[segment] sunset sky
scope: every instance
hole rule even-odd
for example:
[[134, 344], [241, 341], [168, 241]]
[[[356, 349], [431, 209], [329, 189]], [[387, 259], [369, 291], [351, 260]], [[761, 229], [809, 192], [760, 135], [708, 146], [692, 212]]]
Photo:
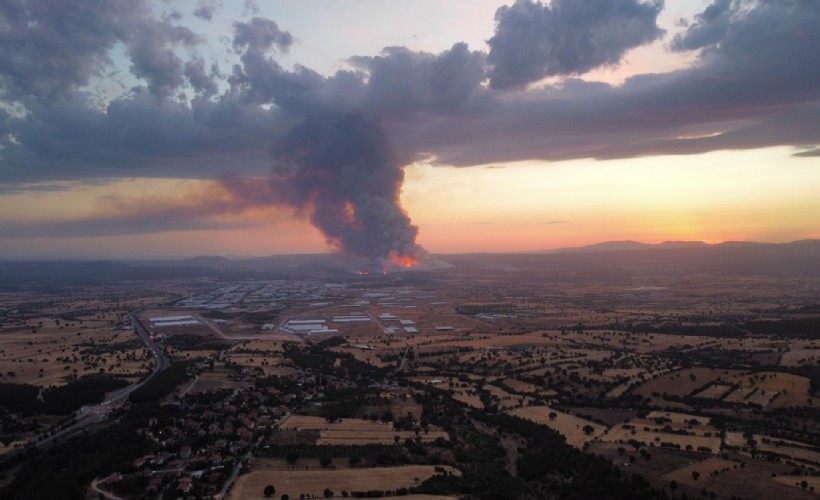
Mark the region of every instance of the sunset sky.
[[164, 258], [203, 255], [245, 256], [332, 251], [341, 247], [369, 258], [412, 252], [417, 243], [432, 253], [533, 251], [626, 239], [650, 242], [673, 240], [784, 242], [820, 236], [820, 2], [813, 0], [751, 1], [729, 0], [554, 0], [547, 2], [321, 0], [279, 1], [112, 1], [97, 5], [84, 1], [12, 1], [0, 3], [0, 258]]

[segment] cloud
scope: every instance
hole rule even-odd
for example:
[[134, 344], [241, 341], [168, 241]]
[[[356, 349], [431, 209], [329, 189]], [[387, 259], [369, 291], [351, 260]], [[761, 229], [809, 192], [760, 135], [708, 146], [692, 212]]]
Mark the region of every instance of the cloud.
[[217, 79], [221, 76], [218, 66], [214, 64], [211, 67], [210, 73], [206, 72], [204, 59], [198, 56], [195, 56], [185, 63], [184, 72], [186, 77], [195, 91], [205, 96], [210, 96], [215, 95], [218, 91]]
[[820, 157], [820, 148], [815, 148], [808, 150], [799, 152], [794, 154], [794, 156], [801, 157]]
[[216, 0], [199, 0], [193, 13], [194, 16], [203, 20], [208, 21], [212, 21], [214, 13], [217, 8], [221, 6], [221, 2], [217, 2]]
[[456, 110], [477, 93], [485, 76], [484, 53], [469, 50], [465, 43], [456, 43], [449, 49], [437, 55], [421, 52], [415, 52], [403, 47], [386, 47], [378, 57], [355, 57], [350, 60], [359, 68], [367, 72], [369, 78], [365, 94], [366, 108], [369, 113], [379, 116], [402, 116], [410, 113], [449, 112]]
[[[241, 197], [217, 180], [201, 184], [194, 189], [183, 190], [177, 197], [155, 196], [129, 197], [106, 197], [98, 199], [96, 214], [81, 218], [54, 220], [32, 220], [24, 221], [0, 219], [0, 232], [5, 238], [38, 237], [56, 238], [67, 237], [109, 236], [185, 230], [249, 227], [272, 223], [292, 216], [291, 211], [277, 206], [268, 199]], [[245, 184], [265, 185], [265, 180], [244, 179]]]
[[533, 0], [517, 0], [513, 5], [500, 7], [496, 13], [496, 32], [488, 42], [490, 49], [487, 60], [492, 67], [489, 74], [492, 87], [499, 89], [522, 88], [528, 84], [548, 76], [582, 74], [600, 66], [617, 64], [627, 50], [657, 40], [664, 32], [657, 25], [657, 18], [663, 6], [662, 0], [656, 0], [646, 3], [635, 0], [554, 0], [548, 5]]
[[103, 75], [103, 70], [112, 66], [111, 51], [119, 42], [125, 46], [131, 63], [130, 69], [136, 77], [145, 79], [151, 92], [158, 98], [168, 97], [184, 82], [183, 63], [174, 50], [179, 45], [190, 47], [198, 43], [201, 39], [187, 28], [173, 25], [168, 21], [157, 18], [147, 0], [115, 0], [98, 3], [91, 3], [80, 0], [53, 2], [45, 0], [10, 0], [0, 3], [0, 17], [4, 23], [0, 36], [0, 95], [4, 100], [24, 102], [33, 99], [43, 104], [49, 104], [71, 96], [93, 78]]
[[676, 35], [672, 41], [671, 48], [676, 51], [687, 51], [715, 45], [725, 37], [730, 27], [733, 15], [738, 9], [740, 4], [732, 0], [716, 0], [701, 13], [697, 15], [693, 24], [689, 24], [687, 30], [682, 34]]
[[[673, 50], [699, 50], [696, 65], [669, 73], [634, 76], [619, 87], [567, 77], [589, 67], [616, 62], [629, 47], [659, 36], [655, 22], [660, 4], [623, 0], [595, 3], [555, 1], [549, 6], [524, 1], [498, 11], [498, 30], [488, 55], [459, 43], [436, 55], [392, 46], [373, 56], [351, 58], [352, 69], [327, 76], [297, 64], [286, 70], [277, 59], [294, 44], [294, 37], [274, 22], [258, 17], [234, 24], [234, 37], [228, 41], [236, 65], [226, 73], [196, 52], [198, 37], [155, 17], [146, 3], [108, 1], [100, 12], [79, 11], [99, 22], [120, 19], [117, 29], [103, 27], [82, 29], [84, 19], [59, 19], [38, 2], [0, 4], [12, 25], [0, 47], [0, 74], [4, 103], [22, 103], [23, 113], [0, 107], [0, 182], [7, 184], [144, 175], [189, 178], [220, 178], [227, 170], [241, 177], [269, 173], [277, 147], [305, 123], [330, 123], [350, 114], [369, 118], [389, 138], [394, 162], [401, 165], [420, 158], [434, 158], [440, 163], [464, 166], [531, 159], [618, 158], [655, 154], [689, 154], [721, 149], [789, 145], [811, 148], [820, 143], [820, 29], [820, 1], [732, 2], [717, 0], [695, 18], [671, 44]], [[143, 85], [101, 105], [79, 89], [110, 65], [108, 48], [118, 43], [136, 47], [147, 33], [157, 36], [154, 48], [146, 48]], [[542, 17], [565, 23], [546, 34], [565, 33], [566, 46], [551, 44], [522, 63], [507, 43], [514, 27], [530, 21], [541, 27]], [[492, 88], [502, 82], [529, 82], [545, 71], [562, 75], [562, 79], [536, 89]], [[189, 100], [156, 99], [188, 86], [197, 94]], [[36, 66], [33, 61], [53, 56], [72, 63]], [[27, 42], [13, 51], [15, 36]], [[46, 26], [55, 36], [45, 38]], [[28, 27], [32, 15], [39, 23]], [[609, 39], [606, 50], [598, 42]]]
[[274, 47], [281, 52], [286, 52], [293, 42], [293, 38], [291, 34], [285, 31], [280, 30], [278, 26], [274, 21], [264, 18], [254, 17], [248, 23], [238, 22], [234, 23], [234, 34], [233, 45], [238, 52], [247, 46], [248, 51], [264, 53]]
[[[658, 154], [691, 154], [727, 148], [753, 148], [780, 145], [806, 146], [820, 143], [820, 53], [813, 48], [820, 45], [820, 2], [786, 1], [746, 3], [732, 11], [731, 27], [705, 50], [694, 66], [669, 73], [634, 76], [618, 87], [568, 78], [552, 86], [518, 92], [483, 93], [483, 98], [469, 101], [460, 116], [442, 116], [392, 125], [394, 135], [401, 146], [435, 156], [440, 163], [464, 166], [518, 160], [559, 160], [581, 158], [619, 158]], [[699, 29], [696, 21], [689, 29]]]
[[144, 24], [137, 30], [129, 34], [125, 40], [132, 63], [130, 68], [134, 75], [145, 79], [152, 94], [160, 98], [165, 98], [171, 96], [175, 90], [185, 83], [182, 60], [175, 52], [176, 45], [193, 46], [199, 42], [200, 38], [187, 28], [169, 25], [165, 22], [153, 22]]
[[226, 95], [216, 101], [204, 98], [194, 99], [190, 105], [169, 100], [159, 103], [145, 90], [111, 102], [105, 109], [99, 109], [81, 95], [50, 106], [32, 105], [28, 114], [22, 117], [7, 117], [7, 126], [14, 136], [13, 142], [7, 134], [0, 138], [2, 161], [0, 165], [0, 179], [5, 183], [57, 180], [88, 179], [130, 176], [195, 178], [215, 178], [237, 168], [245, 175], [268, 171], [270, 163], [268, 148], [278, 126], [274, 111], [246, 105], [236, 96]]

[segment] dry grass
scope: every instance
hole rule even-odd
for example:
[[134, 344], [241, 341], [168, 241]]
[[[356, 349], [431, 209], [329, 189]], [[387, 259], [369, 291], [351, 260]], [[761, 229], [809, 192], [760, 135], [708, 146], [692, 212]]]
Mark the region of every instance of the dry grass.
[[[791, 374], [775, 372], [760, 372], [753, 374], [745, 373], [736, 375], [732, 380], [733, 383], [738, 384], [745, 390], [744, 397], [755, 389], [759, 392], [764, 391], [761, 401], [773, 393], [765, 405], [770, 408], [779, 408], [808, 405], [810, 382], [808, 378]], [[739, 399], [733, 398], [735, 392], [725, 399], [732, 402]], [[813, 401], [812, 406], [820, 406], [820, 401]], [[750, 401], [745, 399], [740, 401]]]
[[515, 391], [527, 393], [538, 393], [542, 389], [534, 384], [515, 379], [505, 379], [499, 383]]
[[702, 425], [711, 425], [711, 418], [702, 416], [698, 416], [684, 413], [675, 412], [653, 411], [646, 415], [646, 420], [650, 420], [658, 418], [666, 418], [677, 424], [684, 424], [694, 419], [698, 421]]
[[[407, 439], [415, 439], [417, 434], [413, 431], [403, 431], [395, 430], [392, 424], [383, 422], [360, 419], [351, 419], [347, 418], [331, 423], [320, 417], [293, 415], [280, 425], [281, 429], [319, 430], [320, 436], [316, 444], [323, 445], [354, 445], [377, 444], [394, 444], [397, 435], [400, 443]], [[422, 430], [418, 435], [423, 442], [431, 442], [440, 437], [449, 441], [448, 434], [435, 426], [430, 426], [427, 434]]]
[[[613, 427], [606, 435], [601, 437], [601, 441], [624, 443], [633, 440], [646, 443], [647, 447], [651, 442], [658, 446], [662, 443], [670, 443], [675, 445], [679, 445], [682, 450], [689, 446], [696, 450], [701, 447], [705, 447], [711, 449], [713, 453], [719, 452], [720, 448], [721, 440], [717, 431], [713, 432], [712, 436], [708, 437], [701, 435], [683, 435], [661, 432], [658, 430], [645, 430], [643, 425], [637, 424], [635, 429], [627, 429], [620, 426]], [[698, 430], [697, 432], [703, 433], [703, 430]]]
[[732, 389], [732, 386], [721, 384], [713, 384], [706, 388], [701, 391], [694, 394], [694, 397], [710, 399], [719, 399], [726, 394]]
[[782, 484], [800, 487], [802, 481], [806, 481], [807, 485], [807, 489], [813, 488], [814, 492], [820, 492], [820, 477], [816, 476], [798, 476], [784, 475], [775, 477], [774, 480]]
[[756, 436], [758, 443], [757, 447], [760, 451], [776, 453], [790, 457], [794, 460], [810, 464], [816, 466], [820, 466], [820, 453], [807, 449], [808, 445], [803, 444], [804, 447], [799, 446], [779, 445], [773, 443], [769, 444], [764, 443], [760, 440], [760, 436]]
[[[398, 467], [319, 469], [294, 469], [279, 461], [259, 459], [253, 462], [251, 473], [239, 477], [228, 497], [229, 500], [262, 499], [264, 487], [268, 484], [275, 485], [277, 498], [282, 494], [287, 494], [292, 498], [298, 498], [301, 493], [318, 498], [323, 498], [323, 489], [328, 488], [341, 498], [341, 491], [391, 490], [403, 487], [411, 487], [419, 484], [435, 474], [434, 466], [420, 465], [413, 465]], [[417, 499], [444, 499], [449, 497], [425, 496], [416, 496]], [[458, 473], [455, 469], [445, 466], [447, 470]]]
[[[25, 383], [43, 387], [64, 385], [70, 375], [83, 376], [102, 372], [116, 375], [137, 378], [148, 372], [154, 361], [131, 330], [115, 330], [102, 321], [84, 321], [81, 326], [71, 323], [63, 323], [65, 329], [61, 330], [48, 318], [42, 318], [44, 327], [37, 329], [36, 333], [26, 330], [7, 331], [0, 333], [0, 381], [11, 383]], [[124, 343], [133, 341], [139, 347], [133, 348], [122, 347]], [[83, 352], [97, 349], [98, 353]]]
[[[702, 461], [677, 469], [662, 476], [664, 480], [670, 481], [674, 480], [678, 483], [697, 487], [714, 473], [720, 474], [722, 472], [727, 472], [737, 466], [738, 463], [715, 457], [711, 457]], [[700, 475], [698, 480], [693, 479], [693, 472], [699, 473]]]
[[[519, 408], [506, 412], [511, 415], [530, 420], [539, 424], [545, 425], [555, 430], [564, 436], [569, 444], [577, 448], [581, 448], [585, 442], [594, 440], [601, 435], [606, 427], [596, 423], [573, 415], [555, 410], [547, 406], [531, 406], [529, 407]], [[588, 425], [594, 428], [593, 432], [588, 435], [584, 433], [583, 428]], [[550, 419], [548, 415], [553, 411], [556, 415], [556, 419]]]
[[820, 342], [818, 345], [813, 348], [790, 348], [790, 350], [782, 354], [779, 363], [782, 366], [792, 367], [797, 366], [816, 365], [820, 364]]
[[683, 397], [688, 395], [700, 388], [711, 382], [719, 382], [723, 380], [727, 381], [738, 374], [744, 373], [739, 370], [728, 370], [709, 368], [692, 368], [679, 370], [661, 375], [654, 379], [650, 380], [636, 388], [633, 392], [643, 396], [648, 397], [655, 393], [663, 394], [664, 393]]

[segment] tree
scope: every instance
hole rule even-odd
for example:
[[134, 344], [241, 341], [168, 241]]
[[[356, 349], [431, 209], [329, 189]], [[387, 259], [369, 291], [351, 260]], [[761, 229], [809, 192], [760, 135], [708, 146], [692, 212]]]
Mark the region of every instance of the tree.
[[701, 474], [697, 471], [692, 471], [692, 476], [693, 480], [697, 481], [699, 479], [700, 475]]
[[330, 498], [334, 496], [334, 492], [331, 489], [327, 488], [326, 488], [323, 493], [325, 498]]
[[288, 464], [292, 465], [297, 461], [299, 457], [298, 453], [297, 453], [293, 451], [289, 451], [286, 455], [286, 460]]
[[263, 494], [266, 498], [268, 498], [272, 497], [275, 493], [275, 488], [273, 485], [269, 484], [264, 487]]
[[587, 435], [591, 435], [594, 431], [596, 429], [590, 425], [585, 425], [582, 429], [585, 434]]
[[332, 463], [332, 459], [328, 456], [321, 456], [319, 460], [321, 466], [325, 468], [329, 467]]
[[289, 498], [290, 498], [288, 494], [282, 494], [281, 496], [281, 500], [289, 500]]
[[550, 420], [555, 420], [557, 417], [557, 413], [553, 411], [551, 411], [548, 416]]

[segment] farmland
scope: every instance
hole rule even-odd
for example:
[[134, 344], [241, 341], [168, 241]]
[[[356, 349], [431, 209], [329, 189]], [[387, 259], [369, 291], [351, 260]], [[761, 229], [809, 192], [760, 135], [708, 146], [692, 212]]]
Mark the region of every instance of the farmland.
[[446, 433], [435, 427], [417, 433], [413, 431], [398, 430], [390, 423], [359, 419], [343, 419], [333, 422], [328, 422], [325, 418], [306, 416], [291, 416], [279, 425], [283, 429], [314, 430], [319, 432], [318, 445], [356, 445], [379, 444], [391, 444], [397, 441], [419, 438], [421, 442], [430, 442], [440, 438], [445, 440], [449, 439]]
[[[357, 469], [347, 467], [323, 469], [318, 464], [307, 469], [301, 467], [297, 470], [281, 462], [261, 460], [252, 464], [253, 472], [240, 478], [229, 498], [233, 500], [263, 498], [262, 492], [267, 484], [275, 485], [277, 493], [289, 493], [292, 498], [302, 494], [323, 497], [324, 489], [330, 489], [335, 493], [334, 497], [342, 497], [342, 491], [348, 492], [378, 490], [393, 490], [414, 486], [436, 474], [434, 466], [413, 466]], [[453, 497], [427, 496], [418, 496], [418, 500], [443, 500]], [[457, 473], [452, 468], [446, 468], [447, 473]]]
[[[230, 498], [259, 498], [269, 483], [281, 494], [318, 496], [376, 490], [407, 493], [409, 498], [460, 498], [479, 488], [488, 495], [530, 498], [567, 487], [582, 497], [601, 497], [601, 483], [630, 497], [653, 494], [752, 498], [771, 491], [784, 498], [808, 498], [820, 473], [820, 381], [817, 358], [820, 342], [811, 332], [820, 281], [798, 277], [771, 279], [741, 275], [688, 276], [673, 273], [565, 274], [562, 269], [536, 267], [520, 256], [513, 267], [489, 265], [477, 257], [464, 257], [442, 273], [371, 276], [336, 275], [320, 279], [163, 280], [84, 286], [58, 291], [27, 291], [4, 295], [0, 333], [0, 389], [4, 390], [0, 451], [10, 457], [86, 411], [95, 411], [94, 432], [124, 432], [133, 442], [128, 460], [112, 458], [95, 487], [129, 499], [137, 484], [175, 498], [189, 491], [216, 496], [224, 486]], [[59, 405], [62, 390], [79, 393], [96, 383], [115, 390], [140, 381], [153, 371], [155, 359], [129, 323], [135, 313], [172, 366], [147, 401], [127, 398], [108, 409], [99, 390], [88, 396], [91, 410]], [[8, 474], [8, 487], [23, 489], [27, 475]], [[568, 485], [559, 479], [584, 472], [595, 475]], [[143, 484], [157, 469], [167, 476]], [[641, 477], [634, 484], [621, 480], [633, 473]], [[70, 472], [77, 457], [57, 470]], [[75, 440], [65, 454], [85, 443]]]

